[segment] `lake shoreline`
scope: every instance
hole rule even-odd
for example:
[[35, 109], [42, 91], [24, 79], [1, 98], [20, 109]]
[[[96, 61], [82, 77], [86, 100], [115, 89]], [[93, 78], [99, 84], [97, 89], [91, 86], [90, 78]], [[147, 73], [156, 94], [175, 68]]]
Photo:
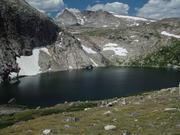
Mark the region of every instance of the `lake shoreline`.
[[79, 71], [87, 71], [96, 70], [104, 68], [129, 68], [133, 69], [131, 68], [146, 69], [144, 68], [149, 69], [156, 69], [171, 70], [175, 70], [180, 71], [180, 66], [173, 66], [175, 67], [168, 66], [170, 67], [166, 66], [163, 67], [159, 66], [138, 66], [134, 65], [136, 66], [132, 65], [130, 66], [128, 65], [123, 65], [119, 66], [102, 66], [94, 67], [89, 69], [85, 68], [73, 69], [62, 70], [52, 71], [48, 71], [36, 74], [37, 75], [25, 75], [19, 76], [19, 75], [15, 77], [12, 77], [9, 82], [0, 82], [0, 85], [3, 85], [5, 83], [12, 83], [12, 82], [14, 83], [19, 81], [19, 79], [28, 77], [40, 75], [48, 73], [64, 72]]
[[[96, 101], [86, 101], [70, 102], [66, 102], [63, 104], [58, 104], [54, 106], [44, 108], [38, 107], [32, 109], [25, 108], [18, 106], [1, 105], [0, 108], [3, 109], [3, 106], [8, 107], [5, 114], [0, 113], [0, 126], [2, 129], [19, 122], [23, 121], [23, 123], [27, 121], [35, 119], [46, 116], [50, 116], [56, 114], [75, 112], [90, 110], [93, 110], [94, 107], [95, 111], [98, 108], [107, 108], [117, 106], [126, 106], [126, 107], [134, 105], [139, 105], [149, 103], [149, 101], [154, 102], [159, 102], [158, 98], [163, 99], [166, 97], [169, 97], [168, 101], [174, 100], [175, 99], [178, 104], [178, 102], [177, 101], [180, 101], [179, 88], [180, 87], [176, 87], [172, 88], [162, 89], [158, 91], [148, 92], [142, 93], [137, 95], [119, 98], [115, 98], [111, 99]], [[180, 109], [179, 105], [177, 109]], [[17, 111], [14, 111], [16, 107]], [[8, 109], [12, 112], [7, 111]], [[172, 106], [176, 106], [179, 104], [175, 105]], [[167, 107], [168, 109], [168, 105], [167, 103]], [[171, 108], [172, 104], [170, 107]]]
[[12, 83], [7, 85], [0, 86], [0, 104], [5, 104], [9, 102], [13, 99], [15, 99], [15, 103], [31, 107], [39, 107], [37, 106], [46, 107], [54, 105], [59, 103], [79, 101], [93, 101], [106, 99], [110, 99], [116, 97], [123, 97], [141, 93], [154, 90], [172, 87], [176, 87], [179, 83], [180, 79], [180, 74], [179, 70], [163, 69], [141, 68], [113, 68], [99, 68], [89, 71], [85, 70], [73, 71], [69, 72], [65, 71], [63, 72], [45, 73], [40, 75], [22, 78], [17, 82]]

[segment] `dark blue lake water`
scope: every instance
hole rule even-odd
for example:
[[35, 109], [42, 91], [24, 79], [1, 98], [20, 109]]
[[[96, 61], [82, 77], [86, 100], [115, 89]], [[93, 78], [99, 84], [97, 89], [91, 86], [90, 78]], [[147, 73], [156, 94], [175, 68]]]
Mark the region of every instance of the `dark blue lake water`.
[[131, 95], [157, 89], [178, 86], [180, 79], [180, 70], [175, 70], [143, 68], [99, 68], [91, 71], [81, 70], [77, 71], [65, 72], [57, 72], [41, 74], [36, 76], [21, 78], [19, 83], [10, 84], [5, 86], [0, 86], [0, 104], [4, 104], [8, 102], [11, 98], [15, 98], [18, 104], [30, 106], [48, 106], [53, 105], [67, 101], [88, 100], [98, 100], [116, 97], [119, 97]]

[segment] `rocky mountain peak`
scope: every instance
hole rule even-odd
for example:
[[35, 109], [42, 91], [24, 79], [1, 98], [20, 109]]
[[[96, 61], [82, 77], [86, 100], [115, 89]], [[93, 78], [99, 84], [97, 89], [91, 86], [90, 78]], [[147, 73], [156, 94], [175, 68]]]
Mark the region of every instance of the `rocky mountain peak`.
[[79, 25], [83, 25], [84, 21], [82, 18], [82, 16], [80, 12], [76, 12], [72, 10], [65, 8], [67, 9], [64, 9], [60, 15], [56, 18], [56, 20], [60, 26], [66, 26]]
[[90, 27], [120, 27], [124, 28], [125, 27], [138, 26], [145, 22], [147, 23], [153, 21], [144, 18], [136, 17], [121, 15], [116, 14], [101, 10], [95, 11], [91, 11], [87, 10], [80, 12], [74, 12], [68, 9], [65, 9], [63, 13], [58, 17], [56, 21], [58, 22], [59, 26], [67, 26], [65, 27], [71, 26], [75, 26]]

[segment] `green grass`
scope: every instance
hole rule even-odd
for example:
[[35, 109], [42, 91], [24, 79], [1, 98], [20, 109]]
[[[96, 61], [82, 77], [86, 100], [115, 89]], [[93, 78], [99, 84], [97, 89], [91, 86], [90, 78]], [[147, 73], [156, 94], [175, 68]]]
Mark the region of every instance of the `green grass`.
[[180, 66], [180, 41], [174, 39], [169, 45], [169, 46], [162, 47], [159, 51], [152, 53], [146, 56], [142, 56], [137, 58], [130, 63], [130, 66], [136, 66], [149, 67], [153, 66], [160, 67], [168, 67], [166, 66], [170, 65], [174, 66], [172, 65]]
[[126, 36], [125, 38], [124, 34], [122, 30], [115, 29], [105, 28], [98, 28], [91, 30], [87, 30], [81, 33], [83, 35], [98, 37], [104, 37], [108, 39], [117, 40], [126, 40]]
[[[96, 107], [91, 109], [87, 111], [80, 110], [86, 106], [82, 105], [83, 106], [78, 112], [76, 109], [71, 112], [52, 114], [44, 116], [38, 116], [31, 120], [5, 128], [0, 131], [0, 135], [12, 135], [10, 134], [17, 135], [37, 135], [42, 134], [43, 129], [52, 129], [52, 134], [57, 135], [61, 134], [63, 135], [67, 134], [72, 135], [116, 135], [120, 135], [126, 131], [128, 131], [132, 134], [152, 135], [157, 134], [157, 135], [161, 134], [166, 135], [178, 135], [180, 132], [180, 128], [177, 127], [178, 124], [180, 124], [180, 115], [179, 111], [173, 111], [165, 112], [163, 109], [173, 107], [180, 108], [180, 104], [178, 96], [178, 89], [174, 92], [167, 91], [159, 92], [152, 92], [140, 95], [141, 96], [135, 96], [127, 97], [126, 100], [128, 104], [126, 105], [115, 104], [114, 106], [110, 107]], [[118, 127], [114, 130], [110, 131], [104, 131], [104, 126], [108, 124], [112, 124]], [[76, 122], [68, 122], [64, 120], [70, 117], [75, 117], [80, 119]], [[107, 111], [111, 111], [111, 114], [107, 115], [103, 114]], [[69, 125], [71, 128], [65, 128], [64, 125]], [[151, 99], [147, 98], [151, 94]], [[139, 102], [139, 104], [135, 104], [135, 102]], [[137, 115], [132, 116], [133, 113]], [[94, 107], [94, 105], [91, 106]]]
[[37, 118], [39, 117], [48, 115], [61, 113], [66, 112], [70, 112], [75, 111], [84, 110], [84, 108], [93, 107], [97, 106], [97, 103], [93, 102], [95, 103], [86, 103], [80, 102], [82, 103], [75, 103], [75, 104], [71, 106], [63, 105], [63, 104], [56, 107], [48, 108], [44, 108], [36, 110], [37, 109], [29, 109], [22, 112], [11, 115], [0, 115], [0, 129], [3, 128], [7, 127], [8, 126], [18, 122], [25, 121]]

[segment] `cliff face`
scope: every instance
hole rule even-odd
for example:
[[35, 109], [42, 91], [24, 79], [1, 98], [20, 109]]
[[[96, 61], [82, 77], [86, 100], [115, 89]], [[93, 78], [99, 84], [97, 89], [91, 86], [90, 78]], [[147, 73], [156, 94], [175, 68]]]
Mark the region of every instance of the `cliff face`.
[[35, 9], [29, 6], [30, 5], [23, 0], [0, 0], [0, 79], [2, 82], [2, 79], [7, 79], [8, 74], [11, 72], [16, 72], [19, 70], [18, 66], [16, 62], [16, 57], [20, 56], [21, 55], [30, 55], [32, 54], [32, 50], [34, 47], [45, 46], [51, 44], [56, 40], [59, 29], [48, 17], [42, 14]]
[[16, 73], [19, 73], [19, 75], [35, 75], [42, 72], [50, 71], [54, 71], [84, 68], [92, 64], [88, 56], [83, 49], [81, 43], [71, 34], [65, 31], [60, 28], [49, 18], [45, 15], [33, 8], [27, 3], [23, 0], [13, 0], [9, 1], [5, 0], [0, 0], [0, 82], [9, 80], [9, 75]]
[[63, 31], [61, 32], [60, 32], [56, 42], [55, 42], [53, 46], [48, 47], [47, 52], [45, 51], [40, 52], [38, 60], [39, 61], [39, 65], [41, 72], [54, 71], [59, 71], [76, 69], [80, 69], [88, 67], [89, 65], [93, 65], [85, 51], [83, 49], [80, 41], [75, 38], [74, 36], [69, 33]]
[[[142, 18], [118, 15], [102, 11], [95, 11], [73, 12], [66, 9], [59, 17], [57, 21], [60, 26], [65, 26], [66, 30], [60, 28], [49, 18], [32, 7], [23, 0], [0, 0], [0, 81], [9, 79], [9, 75], [13, 72], [19, 73], [19, 75], [35, 75], [42, 72], [53, 71], [77, 69], [85, 68], [89, 66], [99, 67], [106, 66], [161, 66], [165, 67], [170, 66], [180, 67], [179, 56], [179, 45], [180, 37], [180, 19], [176, 18], [157, 21], [149, 20]], [[158, 63], [156, 62], [156, 58], [160, 59]], [[175, 56], [173, 51], [171, 51], [172, 49], [176, 51]], [[170, 49], [172, 43], [176, 43]]]
[[60, 17], [57, 18], [57, 22], [58, 22], [60, 26], [65, 26], [78, 25], [79, 24], [78, 19], [77, 17], [76, 19], [76, 14], [79, 14], [77, 13], [73, 13], [66, 9], [64, 11], [60, 16]]

